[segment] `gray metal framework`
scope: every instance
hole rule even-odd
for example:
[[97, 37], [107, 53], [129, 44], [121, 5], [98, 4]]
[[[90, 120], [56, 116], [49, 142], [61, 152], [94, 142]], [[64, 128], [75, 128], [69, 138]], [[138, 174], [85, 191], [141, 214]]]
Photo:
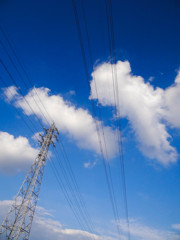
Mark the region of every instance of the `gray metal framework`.
[[41, 137], [41, 142], [40, 140], [41, 148], [37, 157], [31, 167], [17, 195], [14, 200], [12, 205], [3, 222], [0, 228], [0, 239], [17, 240], [27, 240], [29, 239], [32, 223], [37, 203], [41, 184], [47, 157], [48, 151], [50, 144], [54, 144], [53, 140], [54, 136], [58, 141], [55, 131], [59, 134], [57, 129], [53, 123], [48, 130], [44, 128], [46, 132], [45, 136], [40, 135]]

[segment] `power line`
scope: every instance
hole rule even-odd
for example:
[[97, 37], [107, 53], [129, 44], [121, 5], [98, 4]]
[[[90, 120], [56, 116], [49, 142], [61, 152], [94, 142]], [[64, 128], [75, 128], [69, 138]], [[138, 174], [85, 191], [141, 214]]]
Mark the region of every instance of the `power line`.
[[[25, 123], [27, 126], [32, 132], [34, 134], [33, 130], [32, 130], [24, 119], [22, 114], [20, 114], [20, 116], [25, 122]], [[1, 79], [5, 86], [7, 86], [5, 82]], [[19, 111], [15, 108], [15, 109], [18, 113], [19, 115]], [[72, 192], [73, 190], [70, 186], [71, 190]], [[10, 90], [9, 88], [10, 93], [12, 94]], [[80, 213], [82, 214], [82, 210]], [[34, 124], [33, 126], [35, 127]], [[72, 203], [72, 201], [70, 202]], [[82, 225], [81, 223], [80, 225]], [[29, 120], [30, 120], [30, 119], [29, 118]], [[63, 168], [63, 170], [64, 170], [64, 169]], [[63, 173], [64, 175], [64, 172]], [[77, 202], [77, 199], [76, 200]], [[72, 205], [73, 204], [71, 204], [71, 205]], [[83, 218], [83, 220], [84, 220], [84, 219]], [[85, 219], [85, 221], [86, 221], [86, 220]], [[87, 225], [87, 222], [86, 223]]]
[[54, 152], [56, 156], [56, 158], [58, 161], [59, 166], [63, 175], [65, 180], [66, 180], [66, 183], [72, 195], [72, 199], [74, 199], [75, 203], [76, 206], [80, 214], [81, 215], [84, 222], [88, 228], [91, 233], [93, 232], [93, 227], [90, 221], [89, 220], [88, 216], [86, 214], [82, 204], [81, 205], [81, 200], [78, 198], [81, 197], [77, 195], [75, 190], [74, 190], [72, 185], [73, 185], [70, 179], [68, 170], [64, 167], [62, 162], [56, 149], [54, 149]]
[[[20, 73], [12, 59], [7, 50], [2, 42], [0, 42], [9, 58], [11, 62], [15, 68], [24, 84], [28, 90], [28, 87], [26, 83], [22, 77], [21, 73]], [[7, 38], [7, 36], [5, 36], [13, 52], [14, 53], [15, 53], [16, 58], [21, 65], [22, 68], [25, 73], [25, 69], [24, 69], [22, 64], [20, 62], [20, 61], [17, 56], [10, 42]], [[85, 209], [85, 204], [83, 200], [79, 197], [79, 199], [81, 204]], [[78, 188], [77, 182], [75, 181], [74, 181], [76, 188], [78, 191], [79, 196], [80, 196], [80, 192]], [[43, 106], [46, 111], [46, 113], [50, 116], [47, 111], [43, 103], [41, 102]], [[87, 219], [88, 219], [88, 216], [87, 209], [85, 214]], [[38, 119], [37, 115], [35, 113], [32, 109], [31, 107], [32, 112], [36, 115], [37, 119]], [[36, 90], [36, 93], [39, 99], [40, 102], [41, 100], [38, 95]], [[88, 224], [88, 220], [85, 219], [85, 216], [84, 219], [85, 220], [88, 225], [89, 223]], [[14, 79], [14, 83], [17, 87], [17, 84]], [[12, 80], [12, 74], [11, 76], [9, 72], [8, 73], [10, 76]], [[73, 176], [73, 180], [75, 180], [74, 174]], [[39, 108], [39, 104], [38, 106], [38, 107], [41, 112], [40, 106]], [[83, 215], [83, 212], [81, 208], [81, 212]], [[64, 152], [66, 151], [65, 150], [63, 146]], [[23, 97], [22, 91], [21, 94]], [[46, 117], [43, 114], [44, 118]], [[7, 68], [5, 68], [6, 70], [7, 72]], [[72, 170], [71, 168], [71, 172], [72, 174]], [[31, 81], [30, 84], [32, 85]], [[66, 155], [67, 158], [67, 154], [65, 153]], [[4, 63], [3, 66], [5, 66]], [[72, 189], [71, 189], [72, 191], [74, 190]], [[79, 202], [76, 203], [79, 204]], [[5, 34], [4, 31], [3, 33]], [[28, 77], [27, 73], [26, 74]], [[92, 222], [91, 225], [92, 227]], [[2, 31], [2, 28], [1, 29]], [[69, 164], [70, 166], [70, 163]], [[92, 233], [92, 230], [91, 231]]]
[[[127, 222], [128, 228], [128, 237], [130, 238], [129, 224], [128, 213], [127, 197], [126, 190], [125, 174], [124, 167], [123, 153], [122, 146], [122, 139], [120, 135], [120, 122], [118, 114], [119, 108], [119, 98], [118, 87], [117, 76], [116, 65], [115, 68], [112, 66], [112, 74], [113, 84], [115, 103], [116, 109], [118, 109], [117, 114], [117, 123], [119, 131], [117, 131], [118, 139], [118, 149], [120, 156], [120, 162], [123, 186], [123, 193], [125, 205], [125, 209]], [[111, 65], [116, 63], [115, 62], [117, 61], [113, 61], [115, 58], [114, 36], [113, 27], [110, 34], [108, 18], [107, 16], [108, 31], [109, 43], [113, 42], [112, 43], [112, 49], [110, 44], [110, 48], [111, 62], [112, 60]], [[85, 10], [83, 2], [83, 0], [81, 0], [81, 3], [83, 11], [83, 22], [85, 23], [85, 27], [87, 38], [89, 53], [91, 64], [93, 67], [92, 54], [89, 37], [86, 18], [85, 14]], [[96, 82], [95, 75], [94, 73], [95, 92], [96, 91], [97, 98], [98, 100], [98, 96]], [[113, 24], [112, 17], [112, 4], [110, 5], [111, 13], [111, 17], [110, 22], [111, 20], [111, 25]], [[109, 163], [108, 166], [110, 178], [111, 184], [112, 182], [111, 173]], [[98, 106], [100, 118], [102, 120], [101, 112], [99, 106]], [[78, 27], [78, 33], [80, 30], [80, 24]], [[106, 3], [106, 14], [107, 12], [107, 1]], [[104, 145], [105, 143], [106, 145], [105, 139], [104, 137]], [[83, 60], [85, 55], [86, 54], [83, 54]], [[83, 40], [80, 40], [80, 45], [82, 41]], [[102, 126], [102, 132], [103, 130], [103, 124]], [[78, 35], [81, 37], [81, 34]], [[113, 200], [116, 202], [116, 199]], [[81, 49], [82, 51], [82, 46]], [[113, 54], [113, 59], [112, 57]], [[104, 132], [103, 135], [104, 136]]]
[[50, 165], [54, 174], [58, 184], [60, 188], [63, 192], [64, 196], [70, 207], [76, 219], [83, 230], [85, 231], [85, 228], [84, 223], [81, 222], [81, 219], [77, 211], [74, 207], [74, 205], [67, 191], [66, 187], [65, 187], [61, 177], [60, 178], [60, 174], [59, 174], [55, 165], [53, 161], [50, 161]]
[[[44, 106], [40, 99], [38, 94], [36, 90], [36, 88], [34, 88], [29, 76], [25, 70], [15, 51], [12, 45], [6, 35], [1, 26], [0, 29], [0, 30], [8, 43], [8, 44], [16, 59], [23, 71], [28, 81], [35, 92], [36, 96], [37, 94], [38, 99], [42, 106]], [[0, 43], [4, 50], [10, 60], [11, 63], [14, 67], [19, 76], [27, 90], [29, 90], [29, 88], [27, 84], [22, 75], [18, 69], [15, 63], [9, 53], [6, 47], [0, 39]], [[31, 91], [31, 95], [35, 103], [39, 109], [42, 115], [46, 121], [49, 126], [50, 124], [46, 117], [40, 108], [38, 103], [32, 93]]]
[[[2, 60], [3, 59], [0, 59], [0, 63], [8, 74], [8, 75], [12, 81], [13, 83], [19, 91], [23, 99], [26, 103], [31, 111], [35, 116], [41, 126], [42, 128], [43, 126], [37, 115], [34, 111], [24, 95], [23, 94], [21, 90], [17, 84], [16, 80], [13, 77], [6, 66]], [[36, 129], [38, 132], [37, 128]]]
[[[105, 169], [106, 182], [107, 182], [110, 199], [113, 210], [113, 212], [116, 222], [117, 230], [120, 236], [120, 230], [118, 222], [117, 223], [118, 217], [117, 208], [112, 189], [111, 180], [110, 182], [107, 170], [106, 162], [103, 150], [101, 138], [99, 130], [98, 122], [94, 103], [92, 99], [91, 100], [92, 108], [93, 110], [93, 114], [95, 119], [97, 135], [100, 147], [100, 150], [103, 161], [104, 171]], [[79, 39], [82, 56], [85, 70], [86, 79], [88, 84], [89, 89], [90, 91], [89, 74], [87, 64], [84, 47], [83, 45], [82, 36], [79, 20], [78, 14], [77, 11], [76, 4], [75, 0], [72, 0], [72, 3], [75, 17], [77, 30]]]
[[[18, 110], [15, 106], [14, 108], [15, 110], [20, 117], [23, 121], [32, 134], [34, 135], [34, 133], [35, 133], [29, 125], [20, 111], [18, 111]], [[5, 87], [6, 88], [8, 88], [8, 86], [4, 80], [0, 77], [0, 79]], [[33, 127], [36, 128], [36, 127], [32, 121], [29, 117], [30, 116], [27, 116], [29, 121], [30, 121]], [[8, 90], [11, 95], [12, 98], [14, 96], [10, 89], [8, 89]]]
[[118, 147], [120, 162], [121, 173], [123, 188], [123, 194], [125, 205], [125, 209], [126, 217], [128, 232], [128, 239], [130, 239], [130, 230], [129, 219], [128, 208], [127, 197], [126, 182], [124, 164], [124, 158], [123, 149], [122, 138], [120, 134], [121, 130], [120, 116], [119, 93], [118, 89], [119, 89], [117, 77], [116, 61], [115, 44], [114, 29], [112, 7], [112, 1], [110, 0], [109, 1], [110, 16], [109, 17], [108, 11], [108, 7], [107, 0], [105, 0], [106, 9], [106, 13], [108, 32], [109, 46], [110, 50], [111, 62], [112, 74], [113, 84], [114, 96], [116, 112], [116, 120], [118, 128], [117, 134], [118, 138]]
[[[123, 188], [123, 193], [125, 204], [125, 209], [127, 221], [128, 229], [128, 237], [130, 240], [130, 232], [128, 208], [127, 195], [126, 184], [125, 171], [124, 164], [124, 160], [123, 147], [122, 138], [120, 134], [121, 130], [120, 112], [120, 105], [119, 90], [117, 76], [117, 69], [115, 64], [115, 78], [116, 82], [117, 96], [117, 104], [118, 102], [117, 109], [117, 115], [119, 127], [118, 138], [119, 136], [119, 148], [121, 167], [122, 176]], [[115, 44], [114, 27], [113, 20], [112, 5], [112, 1], [110, 0], [110, 10], [111, 14], [110, 17], [112, 29], [112, 41], [114, 52], [113, 50], [114, 56], [114, 64], [116, 63], [116, 59]]]
[[33, 219], [37, 203], [44, 171], [45, 166], [49, 147], [53, 142], [52, 140], [56, 132], [59, 133], [53, 122], [53, 124], [50, 127], [46, 132], [46, 133], [42, 139], [41, 143], [41, 147], [37, 156], [35, 160], [31, 166], [12, 204], [10, 209], [7, 214], [0, 228], [0, 235], [12, 240], [23, 239], [29, 239]]
[[[14, 107], [17, 112], [23, 120], [28, 128], [29, 128], [32, 133], [35, 134], [33, 130], [32, 129], [25, 120], [22, 114], [20, 114], [20, 111], [19, 111]], [[0, 80], [3, 82], [3, 83], [6, 88], [7, 86], [7, 85], [3, 79]], [[32, 123], [34, 128], [35, 128], [35, 126], [32, 122], [31, 120], [28, 116], [29, 121], [31, 121], [31, 123]], [[10, 89], [7, 90], [9, 90], [11, 95], [13, 96], [13, 94]], [[71, 206], [72, 208], [72, 203], [73, 205], [72, 200], [69, 200], [68, 203], [70, 201], [71, 202]], [[79, 225], [82, 226], [82, 223]], [[73, 191], [72, 187], [71, 190], [72, 191]], [[38, 141], [37, 137], [36, 138]], [[81, 212], [82, 214], [82, 211]], [[75, 214], [76, 216], [76, 213]]]
[[[112, 177], [111, 168], [109, 163], [108, 160], [107, 145], [105, 136], [103, 123], [103, 119], [100, 107], [99, 108], [99, 104], [97, 105], [99, 114], [101, 127], [102, 131], [102, 135], [104, 143], [105, 149], [105, 154], [107, 161], [107, 166], [108, 168], [110, 181], [112, 189], [112, 194], [114, 199], [116, 211], [117, 217], [119, 220], [119, 215], [117, 206], [117, 202], [114, 190], [113, 182]], [[81, 4], [83, 12], [83, 21], [85, 25], [86, 34], [88, 43], [88, 47], [90, 59], [90, 62], [93, 69], [93, 64], [92, 49], [91, 47], [89, 34], [88, 29], [86, 15], [85, 11], [84, 2], [85, 1], [81, 0]], [[97, 99], [99, 99], [98, 94], [97, 86], [96, 81], [96, 76], [95, 71], [93, 76], [95, 87], [95, 88]]]
[[[20, 66], [24, 73], [26, 77], [26, 78], [33, 89], [34, 86], [30, 77], [22, 63], [16, 53], [11, 43], [6, 34], [0, 25], [0, 29], [8, 43], [10, 48], [14, 54], [15, 57]], [[40, 98], [38, 93], [37, 92], [35, 87], [34, 90], [36, 94], [38, 99], [45, 111], [47, 115], [51, 121], [52, 123], [53, 121], [53, 120], [47, 110], [44, 104], [43, 105], [43, 101], [41, 101], [41, 98]], [[46, 121], [48, 122], [46, 118], [45, 116]]]
[[71, 179], [71, 181], [73, 184], [78, 195], [78, 197], [82, 206], [85, 210], [85, 215], [86, 213], [87, 218], [89, 218], [93, 229], [94, 227], [94, 225], [92, 220], [91, 219], [87, 210], [87, 208], [84, 200], [78, 185], [76, 179], [75, 175], [72, 168], [67, 154], [64, 147], [62, 140], [62, 137], [60, 141], [58, 141], [58, 144], [63, 156], [65, 164], [66, 164], [66, 168], [68, 172]]

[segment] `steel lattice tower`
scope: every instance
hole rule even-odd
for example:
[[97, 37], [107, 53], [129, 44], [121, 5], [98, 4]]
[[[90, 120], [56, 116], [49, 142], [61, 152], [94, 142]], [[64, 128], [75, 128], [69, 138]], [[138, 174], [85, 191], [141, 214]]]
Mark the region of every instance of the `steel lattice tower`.
[[54, 136], [57, 140], [57, 135], [54, 133], [56, 132], [59, 134], [57, 129], [53, 123], [48, 130], [44, 128], [46, 132], [45, 136], [40, 135], [42, 139], [40, 142], [41, 144], [41, 148], [37, 157], [31, 167], [17, 195], [14, 200], [12, 205], [3, 222], [0, 228], [0, 239], [17, 240], [29, 240], [30, 232], [34, 215], [35, 210], [37, 203], [42, 179], [46, 162], [48, 151], [50, 144], [54, 145], [53, 138]]

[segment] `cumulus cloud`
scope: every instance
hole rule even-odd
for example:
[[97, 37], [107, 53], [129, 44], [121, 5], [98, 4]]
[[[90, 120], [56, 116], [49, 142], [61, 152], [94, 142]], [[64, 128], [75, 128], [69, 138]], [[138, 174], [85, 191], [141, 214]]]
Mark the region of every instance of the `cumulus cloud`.
[[33, 148], [30, 144], [27, 138], [20, 136], [16, 138], [12, 135], [6, 132], [0, 132], [0, 171], [11, 174], [12, 173], [19, 172], [19, 171], [27, 169], [28, 166], [34, 161], [35, 157], [37, 154], [38, 150]]
[[[12, 100], [16, 107], [22, 108], [26, 115], [31, 115], [33, 114], [31, 110], [26, 101], [27, 101], [28, 101], [35, 114], [46, 124], [46, 120], [44, 116], [50, 121], [53, 119], [57, 127], [61, 133], [65, 133], [73, 141], [81, 148], [92, 150], [100, 154], [100, 150], [96, 128], [96, 127], [101, 125], [100, 121], [97, 121], [97, 124], [95, 120], [88, 111], [82, 108], [78, 108], [76, 107], [68, 101], [65, 101], [62, 96], [58, 95], [51, 95], [49, 89], [44, 87], [40, 88], [34, 88], [25, 96], [26, 102], [20, 95], [16, 94], [13, 99], [9, 99]], [[110, 157], [116, 156], [117, 148], [114, 136], [115, 134], [115, 130], [108, 126], [104, 126], [104, 132], [106, 139], [107, 150]], [[100, 127], [100, 133], [101, 139], [103, 133]], [[49, 119], [49, 115], [52, 117]], [[102, 142], [104, 148], [104, 142]], [[43, 106], [41, 105], [43, 101]], [[49, 113], [47, 116], [47, 111]], [[45, 111], [44, 106], [46, 109]], [[8, 91], [8, 89], [5, 90]]]
[[[173, 85], [166, 89], [155, 87], [149, 82], [145, 82], [143, 77], [132, 75], [130, 64], [128, 61], [118, 61], [116, 64], [104, 63], [97, 67], [92, 74], [91, 89], [90, 98], [95, 99], [103, 106], [115, 106], [112, 72], [112, 67], [116, 67], [117, 79], [117, 88], [119, 95], [119, 113], [122, 118], [127, 118], [134, 132], [139, 144], [139, 148], [144, 155], [149, 158], [155, 160], [162, 165], [166, 166], [177, 161], [178, 153], [171, 143], [172, 138], [168, 131], [168, 127], [180, 128], [180, 108], [177, 106], [180, 101], [180, 70]], [[81, 148], [92, 150], [99, 154], [100, 150], [96, 128], [97, 124], [99, 126], [101, 139], [103, 134], [100, 125], [100, 121], [95, 122], [95, 120], [87, 110], [74, 106], [71, 102], [64, 100], [61, 95], [51, 95], [49, 88], [32, 88], [25, 97], [37, 115], [46, 123], [44, 116], [50, 121], [52, 118], [62, 134], [64, 133]], [[17, 93], [17, 89], [12, 86], [4, 90], [6, 98], [17, 107], [22, 108], [26, 115], [32, 115], [32, 112], [24, 99]], [[115, 130], [108, 126], [104, 126], [104, 132], [109, 157], [115, 157], [117, 150], [117, 144], [115, 140]], [[51, 119], [48, 118], [47, 111], [51, 117]], [[102, 140], [103, 150], [104, 148], [104, 143]], [[11, 90], [12, 94], [8, 94]], [[46, 109], [42, 106], [42, 102]], [[97, 87], [98, 97], [96, 92]], [[95, 86], [96, 79], [96, 87]]]
[[174, 85], [173, 85], [164, 91], [164, 97], [165, 105], [164, 116], [171, 125], [173, 127], [180, 128], [180, 109], [179, 105], [180, 99], [180, 72], [179, 70], [177, 77], [176, 76], [175, 81]]
[[[112, 68], [116, 69], [117, 82], [116, 89], [119, 94], [119, 108], [118, 110], [122, 118], [127, 118], [138, 140], [140, 149], [144, 155], [151, 159], [157, 160], [160, 164], [167, 165], [177, 161], [177, 151], [171, 144], [171, 137], [167, 130], [167, 126], [171, 125], [173, 127], [180, 127], [180, 110], [179, 106], [180, 98], [180, 71], [175, 80], [175, 84], [167, 89], [164, 90], [158, 87], [154, 88], [149, 81], [147, 84], [142, 77], [133, 75], [131, 71], [130, 63], [127, 61], [119, 61], [113, 65], [109, 63], [104, 63], [97, 67], [92, 74], [91, 89], [91, 93], [90, 98], [95, 99], [103, 106], [115, 106], [112, 72]], [[96, 88], [98, 92], [98, 97], [97, 95]]]

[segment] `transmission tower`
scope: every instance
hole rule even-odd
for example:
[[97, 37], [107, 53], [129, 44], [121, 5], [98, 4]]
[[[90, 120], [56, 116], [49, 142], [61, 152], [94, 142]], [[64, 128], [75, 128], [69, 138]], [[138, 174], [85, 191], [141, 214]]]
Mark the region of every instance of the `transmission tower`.
[[0, 228], [0, 239], [17, 240], [29, 240], [30, 232], [34, 215], [35, 210], [37, 203], [41, 184], [47, 157], [48, 151], [50, 144], [54, 144], [53, 140], [54, 136], [58, 141], [56, 133], [55, 132], [59, 133], [53, 122], [49, 129], [44, 129], [46, 133], [43, 137], [40, 133], [41, 138], [40, 142], [41, 146], [39, 153], [31, 167], [17, 195], [14, 200], [12, 205], [3, 222]]

